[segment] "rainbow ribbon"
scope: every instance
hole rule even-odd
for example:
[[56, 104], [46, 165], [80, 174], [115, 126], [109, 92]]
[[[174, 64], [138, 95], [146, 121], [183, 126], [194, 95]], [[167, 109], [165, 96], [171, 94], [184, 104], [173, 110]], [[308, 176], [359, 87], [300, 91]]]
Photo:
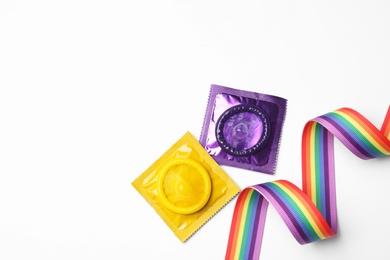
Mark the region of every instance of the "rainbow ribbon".
[[352, 153], [360, 158], [365, 159], [377, 158], [390, 155], [390, 105], [380, 131], [373, 124], [357, 112], [349, 108], [342, 108], [310, 120], [305, 125], [302, 136], [302, 190], [287, 180], [279, 180], [251, 186], [242, 190], [237, 199], [233, 215], [225, 259], [259, 259], [267, 208], [269, 203], [274, 206], [293, 235], [300, 244], [304, 244], [333, 237], [337, 234], [337, 223], [334, 169], [334, 144], [333, 139], [335, 135]]

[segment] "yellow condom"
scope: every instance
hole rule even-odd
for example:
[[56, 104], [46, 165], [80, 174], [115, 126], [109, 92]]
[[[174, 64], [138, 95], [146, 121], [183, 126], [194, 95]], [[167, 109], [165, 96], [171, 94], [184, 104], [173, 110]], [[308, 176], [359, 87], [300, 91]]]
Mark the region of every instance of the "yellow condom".
[[208, 202], [211, 192], [211, 181], [208, 173], [202, 165], [194, 160], [181, 158], [182, 159], [176, 159], [165, 164], [160, 174], [158, 184], [158, 195], [160, 200], [163, 205], [172, 211], [181, 214], [190, 214], [200, 210]]
[[179, 239], [184, 242], [234, 197], [239, 193], [240, 189], [204, 149], [191, 133], [188, 132], [181, 138], [132, 183], [132, 184], [156, 211]]

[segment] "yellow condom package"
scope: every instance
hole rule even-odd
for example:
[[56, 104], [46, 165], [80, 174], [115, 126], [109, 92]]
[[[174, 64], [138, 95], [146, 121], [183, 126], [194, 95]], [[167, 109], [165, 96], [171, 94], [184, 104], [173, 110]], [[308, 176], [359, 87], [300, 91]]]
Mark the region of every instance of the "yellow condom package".
[[180, 240], [184, 242], [191, 236], [224, 206], [240, 192], [239, 188], [198, 142], [190, 132], [187, 132], [169, 149], [159, 158], [144, 172], [136, 179], [131, 183], [134, 187], [155, 210]]

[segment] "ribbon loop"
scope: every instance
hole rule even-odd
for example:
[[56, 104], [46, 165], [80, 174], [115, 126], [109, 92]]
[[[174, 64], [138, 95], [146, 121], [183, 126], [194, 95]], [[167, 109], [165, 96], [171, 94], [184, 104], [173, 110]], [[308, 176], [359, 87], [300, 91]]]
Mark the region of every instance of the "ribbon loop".
[[259, 259], [260, 251], [268, 203], [274, 206], [293, 235], [300, 244], [308, 243], [323, 239], [331, 238], [337, 234], [337, 222], [336, 199], [334, 171], [334, 137], [338, 138], [349, 150], [361, 159], [371, 159], [390, 155], [390, 105], [380, 130], [358, 112], [349, 108], [342, 108], [313, 119], [307, 122], [303, 130], [302, 139], [302, 190], [290, 182], [285, 180], [274, 181], [247, 187], [241, 192], [237, 199], [233, 215], [225, 259]]

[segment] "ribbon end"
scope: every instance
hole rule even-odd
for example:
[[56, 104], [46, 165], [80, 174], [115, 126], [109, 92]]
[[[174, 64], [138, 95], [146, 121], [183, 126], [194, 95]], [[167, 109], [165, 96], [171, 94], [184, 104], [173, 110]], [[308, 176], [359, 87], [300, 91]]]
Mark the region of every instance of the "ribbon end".
[[390, 140], [390, 106], [389, 104], [388, 110], [387, 112], [381, 128], [381, 132], [385, 135], [386, 138]]

